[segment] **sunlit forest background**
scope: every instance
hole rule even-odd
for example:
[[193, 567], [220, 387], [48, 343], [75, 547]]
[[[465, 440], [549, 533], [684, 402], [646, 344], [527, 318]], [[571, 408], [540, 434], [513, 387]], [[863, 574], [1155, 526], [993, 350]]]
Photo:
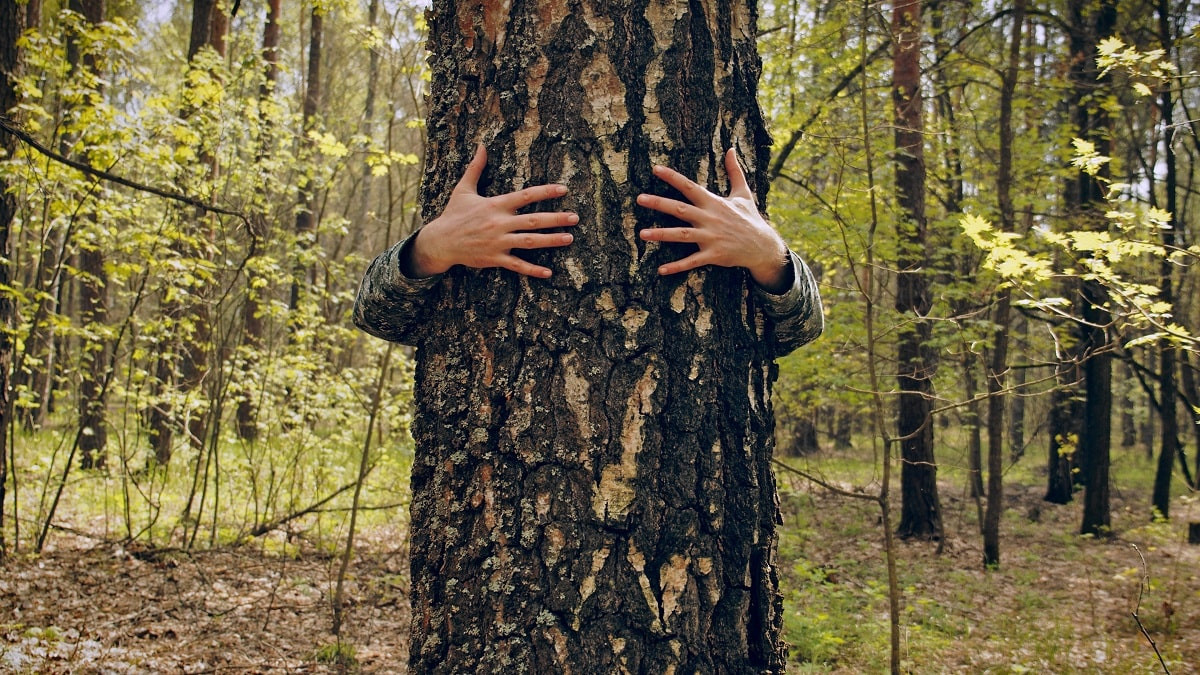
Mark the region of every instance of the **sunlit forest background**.
[[[916, 40], [898, 40], [891, 3], [784, 0], [759, 7], [760, 98], [774, 137], [770, 166], [750, 167], [771, 184], [768, 214], [820, 278], [828, 328], [820, 340], [782, 359], [775, 394], [778, 474], [786, 523], [780, 554], [791, 652], [798, 672], [874, 672], [888, 665], [889, 591], [900, 595], [903, 658], [910, 671], [1188, 672], [1200, 663], [1200, 405], [1199, 274], [1200, 192], [1200, 11], [1181, 0], [1000, 2], [925, 0]], [[316, 560], [306, 644], [278, 663], [371, 663], [370, 634], [386, 632], [362, 618], [358, 657], [341, 636], [372, 601], [375, 619], [403, 600], [413, 352], [360, 334], [349, 321], [357, 286], [369, 260], [419, 226], [427, 70], [422, 3], [393, 0], [217, 1], [29, 0], [17, 3], [21, 32], [15, 106], [2, 119], [0, 181], [12, 203], [2, 307], [10, 349], [0, 451], [0, 556], [12, 567], [0, 595], [16, 600], [39, 587], [24, 576], [64, 551], [101, 550], [152, 562], [254, 553], [256, 560]], [[0, 669], [69, 671], [95, 622], [65, 630], [51, 603], [0, 616]], [[918, 91], [920, 115], [898, 120], [895, 91]], [[920, 62], [916, 81], [901, 82], [904, 53]], [[884, 549], [894, 552], [900, 571], [889, 583]], [[387, 631], [405, 632], [400, 609]]]

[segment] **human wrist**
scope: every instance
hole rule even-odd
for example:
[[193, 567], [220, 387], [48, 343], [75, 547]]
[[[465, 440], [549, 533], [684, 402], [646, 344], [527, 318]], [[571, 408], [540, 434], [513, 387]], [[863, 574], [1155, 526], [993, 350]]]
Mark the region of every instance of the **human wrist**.
[[400, 258], [400, 265], [401, 271], [406, 276], [417, 279], [430, 277], [446, 272], [452, 265], [441, 261], [435, 256], [430, 253], [428, 243], [422, 240], [428, 233], [428, 228], [435, 224], [431, 222], [430, 224], [418, 231], [409, 244], [402, 252]]
[[756, 284], [768, 292], [777, 295], [784, 293], [793, 284], [793, 273], [789, 250], [786, 244], [776, 235], [770, 245], [763, 248], [770, 252], [748, 269]]

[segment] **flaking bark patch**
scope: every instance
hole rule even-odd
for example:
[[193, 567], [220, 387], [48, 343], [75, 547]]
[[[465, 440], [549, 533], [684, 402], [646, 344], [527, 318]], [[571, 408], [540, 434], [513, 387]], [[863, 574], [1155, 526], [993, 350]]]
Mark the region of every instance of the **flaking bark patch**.
[[[415, 672], [754, 672], [782, 668], [778, 587], [770, 565], [777, 511], [770, 469], [772, 430], [768, 376], [771, 353], [743, 271], [714, 268], [660, 278], [657, 267], [688, 254], [694, 247], [643, 243], [639, 229], [679, 224], [635, 205], [638, 192], [679, 196], [651, 173], [654, 163], [673, 165], [717, 192], [728, 190], [720, 154], [736, 142], [748, 167], [764, 166], [770, 145], [755, 98], [754, 5], [723, 0], [703, 4], [642, 0], [616, 5], [595, 2], [459, 3], [436, 0], [429, 11], [431, 66], [428, 163], [421, 203], [427, 220], [439, 213], [477, 143], [488, 145], [489, 163], [479, 188], [489, 196], [548, 181], [568, 184], [568, 196], [538, 204], [535, 209], [576, 211], [575, 242], [562, 249], [515, 252], [556, 272], [550, 280], [523, 278], [504, 270], [450, 270], [436, 290], [437, 311], [418, 350], [412, 510], [412, 600], [415, 614], [410, 665]], [[750, 174], [763, 204], [766, 185]]]

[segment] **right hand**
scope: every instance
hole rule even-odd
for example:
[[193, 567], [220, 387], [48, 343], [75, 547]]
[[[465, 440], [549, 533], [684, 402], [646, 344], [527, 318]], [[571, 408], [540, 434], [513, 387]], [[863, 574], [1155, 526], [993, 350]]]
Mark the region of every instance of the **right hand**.
[[427, 277], [442, 273], [459, 264], [474, 268], [502, 267], [524, 275], [547, 278], [552, 274], [550, 269], [531, 263], [512, 254], [513, 249], [536, 249], [566, 246], [573, 241], [573, 235], [566, 233], [538, 233], [533, 231], [578, 224], [578, 216], [570, 212], [548, 212], [517, 214], [518, 210], [533, 203], [564, 196], [567, 192], [566, 186], [558, 184], [542, 185], [492, 197], [478, 195], [478, 182], [487, 161], [486, 150], [481, 144], [453, 191], [444, 211], [420, 230], [409, 248], [409, 255], [401, 264], [405, 275], [416, 278]]

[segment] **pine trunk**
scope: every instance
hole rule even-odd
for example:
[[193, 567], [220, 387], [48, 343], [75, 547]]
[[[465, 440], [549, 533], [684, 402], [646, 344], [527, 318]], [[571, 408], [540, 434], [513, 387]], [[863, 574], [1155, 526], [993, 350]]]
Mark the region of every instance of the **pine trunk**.
[[767, 186], [761, 179], [770, 145], [756, 100], [758, 70], [754, 5], [724, 0], [688, 5], [650, 1], [613, 6], [585, 0], [571, 7], [546, 0], [506, 8], [495, 2], [435, 2], [429, 14], [432, 75], [429, 158], [422, 198], [427, 219], [438, 213], [478, 143], [487, 144], [490, 160], [480, 189], [489, 195], [549, 181], [568, 184], [571, 194], [547, 207], [575, 210], [581, 217], [572, 247], [529, 254], [557, 271], [551, 280], [520, 279], [505, 271], [454, 269], [440, 282], [435, 319], [418, 348], [412, 514], [412, 635], [410, 664], [412, 672], [757, 672], [783, 669], [781, 600], [774, 564], [779, 514], [770, 460], [773, 448], [770, 388], [775, 372], [762, 318], [742, 270], [711, 268], [678, 277], [658, 277], [656, 266], [681, 254], [678, 248], [646, 245], [635, 233], [661, 220], [633, 202], [640, 191], [667, 191], [650, 173], [653, 163], [669, 164], [721, 193], [728, 189], [720, 157], [725, 147], [737, 146], [762, 204]]

